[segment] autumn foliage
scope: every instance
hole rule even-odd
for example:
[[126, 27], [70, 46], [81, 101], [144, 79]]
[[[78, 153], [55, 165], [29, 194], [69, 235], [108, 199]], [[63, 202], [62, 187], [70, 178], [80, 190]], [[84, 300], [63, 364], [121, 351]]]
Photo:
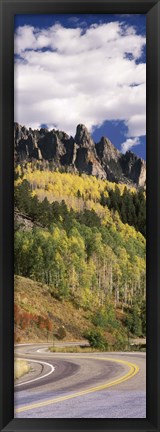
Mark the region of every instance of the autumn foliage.
[[14, 324], [23, 330], [27, 329], [32, 326], [34, 325], [38, 328], [42, 330], [46, 330], [51, 332], [53, 327], [52, 324], [52, 322], [47, 317], [33, 314], [23, 310], [16, 304], [14, 306]]
[[[143, 311], [146, 294], [146, 251], [145, 228], [145, 191], [137, 191], [133, 188], [98, 179], [91, 176], [47, 171], [40, 171], [29, 164], [24, 167], [16, 167], [17, 175], [15, 183], [15, 205], [18, 212], [32, 221], [31, 227], [27, 229], [20, 223], [15, 224], [15, 240], [14, 244], [15, 256], [15, 274], [37, 281], [48, 286], [51, 295], [62, 301], [66, 299], [74, 302], [79, 307], [88, 308], [96, 306], [100, 308], [108, 304], [113, 303], [115, 310], [119, 307], [133, 316], [126, 321], [128, 328], [135, 329], [134, 323], [140, 319], [145, 329], [145, 315]], [[15, 309], [15, 321], [23, 330], [32, 324], [41, 330], [52, 331], [52, 323], [47, 316], [40, 316]], [[140, 334], [140, 325], [138, 330], [134, 330], [135, 334]], [[100, 322], [105, 321], [103, 313]], [[132, 322], [132, 326], [128, 323]]]

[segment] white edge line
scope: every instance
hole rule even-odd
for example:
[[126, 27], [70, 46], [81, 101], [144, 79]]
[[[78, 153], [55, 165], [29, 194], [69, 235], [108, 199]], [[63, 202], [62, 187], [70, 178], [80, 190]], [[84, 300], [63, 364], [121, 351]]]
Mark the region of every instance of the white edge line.
[[53, 373], [55, 369], [56, 368], [52, 365], [46, 362], [35, 360], [30, 359], [20, 358], [20, 360], [24, 360], [29, 362], [33, 362], [49, 366], [52, 369], [49, 372], [41, 377], [37, 377], [37, 378], [21, 383], [17, 384], [16, 383], [14, 387], [23, 386], [21, 385], [29, 384], [36, 381], [46, 377]]
[[48, 348], [46, 347], [44, 348], [38, 349], [36, 352], [40, 353], [48, 350]]

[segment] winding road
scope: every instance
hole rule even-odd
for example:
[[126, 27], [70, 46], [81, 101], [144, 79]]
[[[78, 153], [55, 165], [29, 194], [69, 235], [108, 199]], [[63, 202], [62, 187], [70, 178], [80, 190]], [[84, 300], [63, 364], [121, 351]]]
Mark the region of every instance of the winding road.
[[145, 353], [126, 353], [121, 352], [107, 353], [51, 353], [47, 348], [52, 344], [38, 344], [29, 344], [17, 345], [15, 348], [15, 357], [28, 360], [31, 367], [30, 372], [15, 382], [15, 417], [20, 418], [129, 418], [146, 418], [146, 357]]

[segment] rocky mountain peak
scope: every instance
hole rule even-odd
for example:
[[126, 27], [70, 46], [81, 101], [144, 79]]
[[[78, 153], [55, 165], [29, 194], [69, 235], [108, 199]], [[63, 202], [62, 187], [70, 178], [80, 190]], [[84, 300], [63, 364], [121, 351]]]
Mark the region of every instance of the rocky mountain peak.
[[140, 158], [130, 151], [125, 154], [121, 154], [118, 150], [107, 137], [102, 137], [98, 143], [94, 143], [85, 125], [81, 124], [77, 126], [75, 138], [71, 137], [64, 132], [54, 129], [50, 131], [44, 128], [37, 130], [28, 129], [24, 126], [15, 123], [14, 128], [14, 141], [15, 163], [21, 163], [24, 161], [41, 160], [41, 166], [48, 167], [52, 166], [52, 169], [62, 169], [71, 172], [78, 172], [96, 176], [98, 178], [106, 179], [118, 183], [126, 183], [138, 186], [144, 187], [146, 180], [146, 163]]
[[99, 143], [96, 144], [96, 149], [97, 153], [101, 160], [102, 158], [103, 160], [103, 162], [105, 162], [113, 160], [117, 161], [119, 158], [121, 154], [118, 150], [111, 142], [107, 137], [102, 137]]
[[88, 148], [94, 147], [95, 146], [94, 142], [91, 137], [90, 134], [87, 129], [85, 125], [81, 124], [80, 124], [77, 126], [75, 138], [75, 142], [81, 147]]
[[125, 176], [130, 177], [131, 181], [141, 187], [144, 187], [146, 182], [146, 162], [142, 159], [140, 158], [131, 151], [129, 150], [123, 155], [122, 156], [120, 161], [123, 172]]

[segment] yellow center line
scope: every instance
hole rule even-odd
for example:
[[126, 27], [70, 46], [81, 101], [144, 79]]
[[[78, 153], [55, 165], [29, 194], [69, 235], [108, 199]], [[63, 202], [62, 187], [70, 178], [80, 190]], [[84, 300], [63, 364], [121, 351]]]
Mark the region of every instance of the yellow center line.
[[[73, 393], [69, 395], [58, 397], [57, 398], [44, 401], [24, 406], [21, 407], [16, 409], [15, 412], [18, 413], [30, 410], [30, 409], [34, 409], [64, 401], [91, 393], [106, 389], [112, 386], [120, 384], [127, 380], [131, 379], [133, 377], [138, 373], [139, 369], [139, 367], [135, 364], [122, 360], [103, 357], [92, 357], [92, 359], [96, 359], [104, 361], [111, 361], [123, 364], [129, 367], [129, 369], [128, 373], [119, 378], [118, 378], [113, 381], [94, 387], [88, 388], [89, 389], [78, 391], [80, 392]], [[91, 357], [86, 357], [74, 356], [75, 359], [76, 358], [90, 358], [91, 360]], [[74, 357], [69, 357], [72, 359]]]

